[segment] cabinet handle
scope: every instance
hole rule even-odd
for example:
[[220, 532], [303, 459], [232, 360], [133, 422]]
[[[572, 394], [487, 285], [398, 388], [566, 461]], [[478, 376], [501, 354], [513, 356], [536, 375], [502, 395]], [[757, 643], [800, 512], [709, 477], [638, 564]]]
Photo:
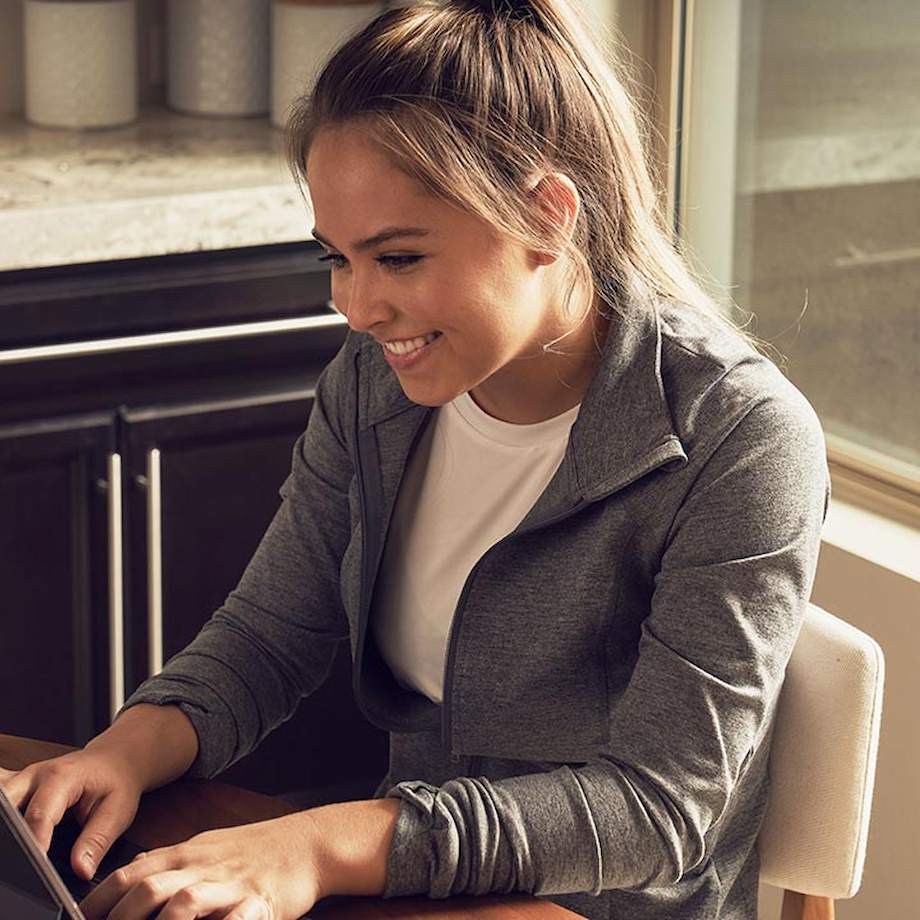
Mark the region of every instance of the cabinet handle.
[[163, 665], [162, 563], [161, 482], [160, 450], [152, 447], [147, 454], [147, 539], [148, 623], [148, 669], [150, 677], [159, 674]]
[[[91, 340], [53, 345], [0, 350], [0, 365], [64, 358], [83, 357], [100, 354], [156, 347], [197, 344], [205, 342], [252, 337], [263, 335], [332, 327], [347, 324], [346, 318], [338, 312], [280, 320], [263, 321], [186, 330], [104, 339]], [[331, 300], [326, 302], [330, 310], [334, 310]]]
[[107, 512], [108, 522], [109, 571], [109, 624], [110, 723], [124, 703], [124, 627], [122, 549], [122, 471], [120, 453], [111, 453], [108, 458]]

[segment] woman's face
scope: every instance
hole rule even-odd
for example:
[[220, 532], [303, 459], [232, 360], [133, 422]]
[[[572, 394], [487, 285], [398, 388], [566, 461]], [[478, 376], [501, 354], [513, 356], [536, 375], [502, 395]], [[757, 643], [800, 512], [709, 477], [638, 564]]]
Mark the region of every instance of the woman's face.
[[[480, 406], [496, 418], [522, 424], [548, 419], [579, 402], [598, 356], [590, 321], [554, 347], [577, 356], [544, 355], [541, 345], [569, 330], [556, 289], [559, 264], [497, 236], [487, 224], [426, 193], [420, 185], [390, 164], [381, 149], [353, 127], [321, 131], [311, 147], [307, 163], [307, 178], [315, 219], [314, 235], [324, 246], [332, 268], [332, 300], [353, 330], [372, 335], [380, 344], [440, 333], [407, 367], [391, 364], [407, 397], [419, 405], [442, 406], [467, 390]], [[362, 242], [389, 228], [415, 228], [416, 232], [361, 246]]]

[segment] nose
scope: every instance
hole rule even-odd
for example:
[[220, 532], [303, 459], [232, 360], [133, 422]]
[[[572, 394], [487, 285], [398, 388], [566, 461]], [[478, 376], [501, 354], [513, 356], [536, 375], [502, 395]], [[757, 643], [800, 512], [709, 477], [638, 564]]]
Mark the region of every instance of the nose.
[[391, 312], [384, 298], [374, 291], [370, 284], [357, 282], [353, 279], [348, 285], [341, 284], [333, 292], [333, 301], [336, 307], [345, 317], [350, 328], [357, 332], [365, 333], [378, 324], [388, 322]]

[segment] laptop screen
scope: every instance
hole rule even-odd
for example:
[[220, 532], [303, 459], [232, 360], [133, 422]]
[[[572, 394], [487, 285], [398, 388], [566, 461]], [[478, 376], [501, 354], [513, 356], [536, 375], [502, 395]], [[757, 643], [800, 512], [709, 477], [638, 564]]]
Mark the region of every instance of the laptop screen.
[[[40, 850], [31, 839], [31, 834], [23, 818], [4, 793], [0, 790], [0, 903], [0, 917], [21, 920], [57, 920], [63, 918], [79, 917], [79, 913], [73, 913], [71, 909], [64, 907], [63, 899], [56, 895], [50, 876], [53, 871], [44, 860]], [[26, 834], [30, 839], [26, 843]]]

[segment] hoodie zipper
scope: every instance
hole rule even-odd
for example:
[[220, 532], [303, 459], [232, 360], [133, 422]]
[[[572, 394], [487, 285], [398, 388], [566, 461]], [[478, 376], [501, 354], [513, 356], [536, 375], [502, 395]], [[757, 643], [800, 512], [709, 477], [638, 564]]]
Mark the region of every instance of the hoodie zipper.
[[[455, 609], [449, 634], [442, 702], [442, 724], [441, 741], [444, 748], [449, 749], [452, 724], [450, 703], [453, 683], [453, 668], [456, 652], [455, 638], [469, 592], [476, 573], [488, 555], [510, 540], [558, 522], [576, 513], [584, 507], [621, 489], [675, 458], [671, 457], [657, 458], [654, 463], [645, 467], [602, 493], [589, 499], [580, 497], [575, 505], [556, 515], [536, 522], [524, 529], [511, 532], [487, 550], [477, 561], [466, 578]], [[358, 649], [359, 659], [354, 663], [353, 688], [356, 699], [360, 698], [359, 685], [364, 649], [364, 641], [369, 618], [370, 568], [371, 560], [367, 549], [369, 529], [367, 523], [367, 509], [362, 458], [362, 443], [365, 439], [360, 429], [359, 411], [355, 411], [356, 467], [363, 534], [361, 553], [362, 560], [361, 573]], [[420, 423], [413, 437], [413, 448], [424, 424]], [[355, 353], [356, 379], [358, 360], [360, 352]], [[460, 758], [451, 752], [451, 760], [455, 762]], [[478, 763], [474, 758], [471, 768]]]
[[512, 538], [548, 526], [574, 514], [588, 503], [580, 499], [577, 504], [558, 515], [535, 523], [523, 530], [515, 531], [507, 535], [487, 550], [474, 565], [466, 579], [455, 609], [449, 634], [447, 658], [445, 664], [445, 680], [442, 698], [442, 745], [448, 750], [451, 734], [452, 723], [450, 702], [452, 691], [454, 663], [456, 651], [455, 635], [458, 629], [465, 606], [466, 600], [478, 569], [490, 554]]
[[[360, 426], [360, 417], [359, 406], [356, 404], [354, 425], [355, 439], [355, 456], [356, 474], [359, 497], [362, 531], [361, 554], [361, 577], [358, 620], [359, 630], [357, 641], [357, 654], [353, 674], [353, 691], [356, 701], [360, 699], [360, 678], [363, 662], [365, 636], [369, 618], [367, 592], [369, 579], [368, 526], [367, 506], [362, 459], [362, 434]], [[357, 399], [360, 400], [360, 380], [359, 361], [361, 350], [355, 352], [354, 359]]]
[[[620, 490], [669, 462], [678, 458], [674, 455], [665, 457], [656, 457], [654, 462], [642, 467], [636, 472], [597, 495], [590, 498], [580, 497], [575, 504], [561, 513], [535, 522], [523, 529], [512, 531], [484, 553], [472, 568], [465, 582], [456, 606], [449, 634], [447, 658], [445, 664], [444, 690], [442, 696], [443, 711], [442, 726], [442, 744], [445, 749], [449, 749], [452, 725], [450, 701], [452, 697], [454, 663], [456, 652], [455, 638], [475, 574], [488, 555], [512, 539], [551, 525], [574, 515], [583, 508]], [[657, 454], [663, 445], [661, 445], [649, 453]], [[452, 755], [452, 759], [456, 759], [456, 755]], [[473, 766], [478, 763], [474, 759]]]

